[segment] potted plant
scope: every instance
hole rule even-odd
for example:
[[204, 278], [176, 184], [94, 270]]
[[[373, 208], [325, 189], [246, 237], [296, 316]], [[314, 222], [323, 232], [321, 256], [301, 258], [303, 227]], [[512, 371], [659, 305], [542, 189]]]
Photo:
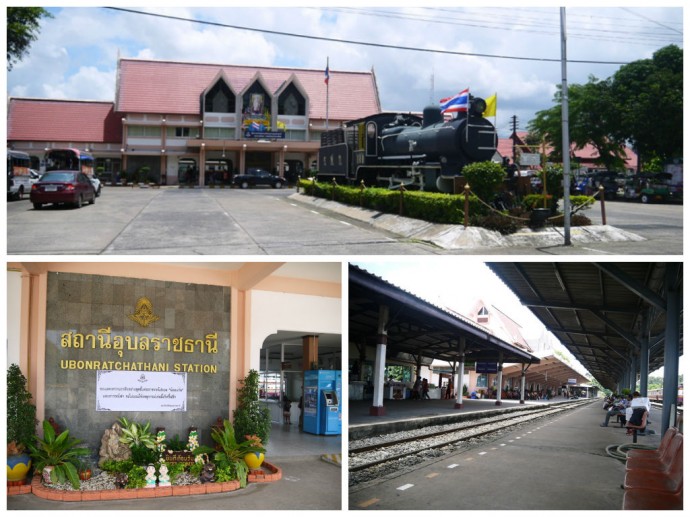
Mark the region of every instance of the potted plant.
[[90, 454], [89, 449], [77, 447], [81, 440], [69, 437], [69, 430], [64, 431], [57, 437], [55, 431], [48, 421], [43, 421], [43, 439], [38, 438], [35, 445], [30, 445], [31, 455], [35, 463], [35, 470], [43, 473], [44, 482], [51, 483], [63, 483], [68, 480], [74, 489], [78, 489], [80, 485], [78, 471], [79, 457]]
[[90, 457], [86, 456], [78, 457], [76, 462], [79, 478], [82, 481], [90, 479], [92, 475], [92, 473]]
[[238, 391], [237, 408], [233, 411], [234, 425], [235, 436], [257, 436], [265, 446], [268, 442], [271, 428], [270, 412], [268, 407], [259, 400], [259, 373], [255, 370], [250, 370], [247, 376], [241, 381], [242, 385]]
[[27, 382], [18, 365], [13, 364], [8, 368], [7, 379], [7, 481], [15, 483], [23, 483], [31, 467], [31, 457], [25, 451], [34, 441], [36, 422], [36, 408], [31, 402], [32, 397], [26, 386]]
[[234, 429], [228, 420], [224, 420], [223, 429], [213, 428], [211, 434], [212, 439], [218, 444], [220, 450], [214, 454], [214, 460], [219, 468], [234, 470], [240, 483], [241, 488], [246, 486], [248, 472], [250, 467], [245, 460], [246, 456], [256, 453], [263, 455], [265, 450], [257, 436], [242, 442], [237, 442]]

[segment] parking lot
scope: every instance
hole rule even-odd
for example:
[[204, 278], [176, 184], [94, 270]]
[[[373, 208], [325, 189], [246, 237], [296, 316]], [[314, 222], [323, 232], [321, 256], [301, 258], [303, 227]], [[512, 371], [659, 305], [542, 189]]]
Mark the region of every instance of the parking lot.
[[[682, 254], [683, 205], [673, 205], [607, 202], [607, 223], [640, 235], [647, 240], [640, 242], [603, 242], [585, 246], [536, 248], [518, 247], [508, 249], [472, 248], [450, 251], [419, 241], [404, 238], [303, 203], [294, 198], [295, 189], [202, 189], [105, 187], [95, 204], [78, 209], [48, 206], [37, 212], [28, 200], [7, 202], [7, 254], [70, 254], [173, 255], [188, 254], [211, 255], [331, 255], [524, 254]], [[594, 224], [600, 224], [600, 209], [596, 206], [587, 212]]]

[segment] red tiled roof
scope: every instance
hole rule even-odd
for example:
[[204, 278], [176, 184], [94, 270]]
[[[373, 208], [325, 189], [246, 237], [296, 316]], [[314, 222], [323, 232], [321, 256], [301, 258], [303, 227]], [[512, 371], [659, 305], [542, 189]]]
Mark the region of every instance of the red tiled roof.
[[[309, 98], [309, 117], [315, 119], [326, 119], [326, 88], [324, 71], [293, 68], [278, 68], [154, 61], [123, 59], [119, 61], [119, 86], [116, 95], [116, 106], [120, 113], [199, 114], [201, 94], [215, 83], [218, 76], [223, 73], [233, 91], [238, 94], [244, 90], [255, 77], [258, 72], [267, 90], [272, 95], [294, 74]], [[373, 72], [342, 72], [329, 70], [329, 119], [346, 120], [359, 118], [380, 112], [380, 105]]]
[[[581, 149], [573, 150], [573, 155], [585, 164], [590, 164], [598, 160], [599, 154], [596, 148], [590, 144]], [[512, 159], [513, 151], [513, 142], [512, 138], [499, 138], [497, 148], [497, 152], [503, 157], [508, 157]], [[627, 169], [637, 169], [638, 158], [634, 151], [624, 146], [624, 151], [626, 156], [625, 163]], [[518, 147], [522, 141], [523, 143], [527, 133], [517, 132], [518, 140]], [[550, 146], [545, 149], [546, 153], [550, 153], [552, 149]]]
[[122, 138], [122, 124], [120, 116], [115, 115], [113, 102], [94, 102], [11, 98], [8, 111], [7, 141], [35, 141], [105, 143], [121, 142]]

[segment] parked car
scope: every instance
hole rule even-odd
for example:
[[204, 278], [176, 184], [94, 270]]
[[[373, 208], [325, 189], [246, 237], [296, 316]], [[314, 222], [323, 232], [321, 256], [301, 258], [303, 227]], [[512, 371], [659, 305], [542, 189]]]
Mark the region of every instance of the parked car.
[[265, 169], [257, 168], [249, 168], [246, 172], [247, 173], [234, 176], [233, 181], [233, 185], [245, 189], [251, 186], [263, 185], [270, 186], [274, 188], [282, 188], [287, 183], [286, 179], [272, 174]]
[[682, 201], [682, 188], [672, 184], [672, 175], [668, 173], [657, 173], [655, 174], [645, 174], [637, 175], [629, 179], [625, 186], [623, 193], [624, 198], [630, 200], [638, 200], [645, 204], [654, 201], [668, 202], [675, 201]]
[[75, 207], [80, 208], [84, 202], [95, 203], [96, 193], [93, 184], [86, 175], [80, 172], [72, 171], [51, 171], [44, 174], [32, 187], [30, 195], [30, 200], [36, 210], [41, 209], [44, 204], [60, 204], [69, 203], [74, 205]]
[[28, 169], [28, 174], [22, 175], [8, 175], [8, 200], [20, 200], [24, 198], [24, 195], [29, 195], [32, 185], [39, 179], [40, 175], [35, 169]]

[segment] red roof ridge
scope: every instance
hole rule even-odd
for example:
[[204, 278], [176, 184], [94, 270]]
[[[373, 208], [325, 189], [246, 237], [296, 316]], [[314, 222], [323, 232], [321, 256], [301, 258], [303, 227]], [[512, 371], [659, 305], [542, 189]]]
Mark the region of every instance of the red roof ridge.
[[[243, 68], [269, 70], [276, 70], [310, 72], [324, 73], [325, 67], [321, 68], [304, 68], [293, 66], [262, 65], [242, 64], [233, 64], [209, 62], [188, 61], [144, 58], [128, 58], [122, 57], [119, 61], [129, 61], [143, 63], [149, 62], [159, 64], [171, 64], [205, 66], [203, 67], [216, 66], [224, 68]], [[343, 74], [372, 75], [373, 71], [340, 70], [329, 67], [329, 73]]]

